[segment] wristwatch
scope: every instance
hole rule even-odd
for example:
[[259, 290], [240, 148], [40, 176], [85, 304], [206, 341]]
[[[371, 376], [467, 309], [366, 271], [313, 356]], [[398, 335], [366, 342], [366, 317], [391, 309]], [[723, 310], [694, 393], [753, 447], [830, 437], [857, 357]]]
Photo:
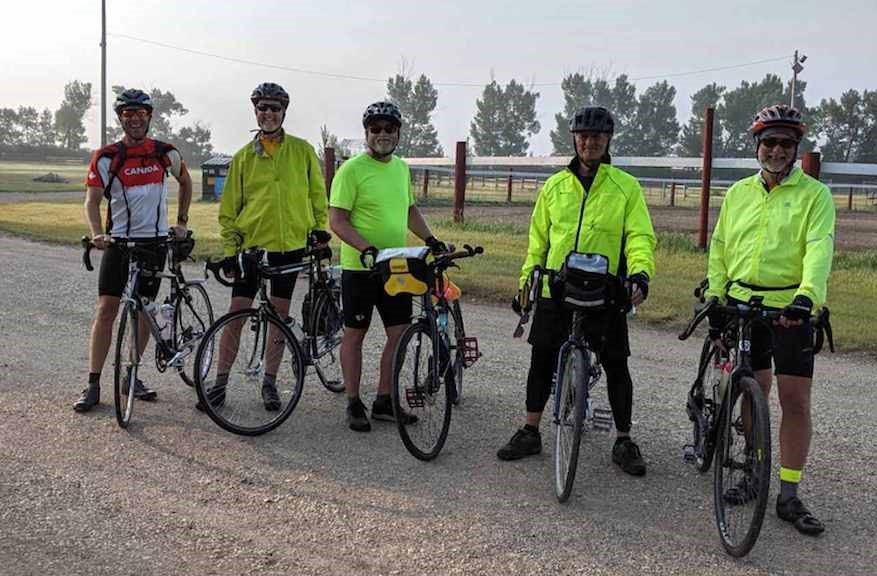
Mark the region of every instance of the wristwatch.
[[179, 224], [186, 225], [188, 221], [188, 216], [178, 215], [177, 218], [177, 223]]

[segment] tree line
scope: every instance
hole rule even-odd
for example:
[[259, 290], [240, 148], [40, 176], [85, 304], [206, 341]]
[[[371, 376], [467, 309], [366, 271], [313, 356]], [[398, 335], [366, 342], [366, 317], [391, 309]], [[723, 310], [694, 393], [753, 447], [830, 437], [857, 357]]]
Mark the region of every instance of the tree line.
[[[698, 156], [702, 153], [704, 112], [707, 106], [716, 107], [713, 152], [716, 157], [751, 157], [752, 145], [748, 130], [755, 112], [767, 105], [790, 101], [790, 85], [773, 73], [756, 82], [744, 81], [734, 88], [711, 82], [690, 96], [690, 119], [680, 126], [674, 101], [677, 89], [666, 81], [657, 82], [640, 92], [625, 74], [610, 78], [573, 73], [566, 76], [561, 84], [564, 100], [563, 110], [555, 113], [555, 125], [549, 133], [554, 155], [570, 155], [574, 152], [567, 121], [580, 106], [603, 105], [611, 110], [617, 123], [611, 151], [618, 156]], [[855, 162], [877, 162], [877, 91], [849, 89], [838, 98], [828, 98], [810, 107], [805, 99], [806, 81], [797, 81], [794, 100], [810, 126], [802, 150], [818, 148], [826, 161]], [[481, 156], [525, 156], [530, 149], [530, 138], [542, 129], [535, 110], [540, 93], [514, 79], [503, 85], [491, 79], [476, 101], [469, 134], [474, 154]], [[0, 146], [52, 147], [78, 151], [86, 141], [83, 119], [93, 102], [91, 84], [74, 80], [65, 86], [64, 97], [58, 109], [37, 111], [35, 107], [0, 108]], [[404, 157], [444, 156], [432, 118], [438, 102], [438, 91], [426, 75], [413, 78], [406, 74], [397, 74], [387, 80], [386, 98], [398, 104], [406, 121], [396, 153]], [[210, 130], [199, 122], [175, 130], [171, 123], [189, 112], [170, 90], [150, 89], [154, 105], [151, 136], [175, 144], [194, 166], [213, 154]], [[324, 124], [321, 128], [320, 154], [326, 146], [333, 146], [342, 157], [350, 153]], [[108, 126], [109, 141], [121, 138], [121, 128]], [[126, 87], [112, 86], [116, 95]]]

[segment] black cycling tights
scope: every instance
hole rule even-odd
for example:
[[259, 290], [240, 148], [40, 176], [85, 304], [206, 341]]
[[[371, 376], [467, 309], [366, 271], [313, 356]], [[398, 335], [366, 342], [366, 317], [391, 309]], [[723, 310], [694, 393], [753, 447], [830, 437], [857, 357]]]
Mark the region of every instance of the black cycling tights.
[[[613, 414], [616, 430], [622, 433], [630, 433], [631, 423], [633, 389], [626, 357], [604, 359], [602, 367], [606, 377], [608, 395]], [[543, 412], [552, 390], [552, 381], [556, 366], [559, 348], [534, 347], [531, 352], [531, 361], [527, 383], [526, 407], [528, 412]]]

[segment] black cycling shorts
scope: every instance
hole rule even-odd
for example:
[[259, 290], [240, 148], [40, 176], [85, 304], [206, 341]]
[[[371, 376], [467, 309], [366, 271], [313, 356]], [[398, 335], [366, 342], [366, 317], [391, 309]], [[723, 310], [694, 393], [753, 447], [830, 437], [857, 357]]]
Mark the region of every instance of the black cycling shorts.
[[[126, 250], [115, 244], [110, 244], [103, 254], [100, 265], [98, 291], [100, 296], [108, 296], [121, 297], [128, 280], [129, 262]], [[156, 244], [149, 248], [150, 257], [144, 260], [144, 269], [140, 274], [138, 291], [141, 296], [153, 299], [157, 296], [162, 278], [152, 274], [153, 271], [161, 272], [164, 268], [166, 257], [166, 249], [163, 244]], [[160, 242], [160, 239], [143, 239], [144, 244]]]
[[373, 276], [371, 271], [364, 271], [342, 270], [342, 303], [345, 327], [360, 329], [367, 329], [371, 321], [373, 309], [377, 308], [385, 327], [395, 326], [409, 323], [412, 315], [412, 296], [405, 294], [390, 296], [384, 291], [382, 279], [378, 276]]
[[[270, 296], [287, 300], [291, 299], [298, 271], [281, 277], [270, 279]], [[267, 252], [268, 264], [272, 266], [282, 266], [292, 264], [301, 263], [306, 250], [301, 249], [287, 252]], [[249, 275], [242, 284], [236, 284], [232, 291], [232, 297], [244, 297], [252, 300], [255, 296], [259, 289], [259, 284], [255, 275]]]
[[[592, 349], [607, 358], [627, 358], [630, 354], [628, 327], [625, 312], [618, 310], [613, 310], [590, 315], [584, 322], [584, 335]], [[528, 339], [532, 346], [540, 348], [557, 349], [568, 338], [573, 314], [572, 312], [556, 304], [554, 300], [540, 297], [537, 305]]]

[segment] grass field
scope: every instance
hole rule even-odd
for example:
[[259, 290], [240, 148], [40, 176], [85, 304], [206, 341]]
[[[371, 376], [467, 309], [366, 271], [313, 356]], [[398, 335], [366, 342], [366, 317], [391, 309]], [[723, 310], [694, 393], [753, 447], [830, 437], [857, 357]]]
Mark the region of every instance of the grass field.
[[[518, 274], [527, 245], [526, 222], [471, 221], [461, 225], [432, 214], [429, 219], [437, 236], [460, 245], [465, 243], [484, 246], [486, 255], [461, 263], [461, 270], [452, 273], [469, 297], [484, 301], [505, 303], [516, 293]], [[837, 342], [842, 350], [877, 350], [877, 307], [868, 301], [877, 291], [877, 251], [837, 252], [829, 289], [829, 299]], [[706, 272], [706, 256], [695, 249], [690, 236], [683, 234], [661, 233], [657, 255], [657, 274], [652, 284], [648, 302], [638, 310], [637, 320], [678, 328], [686, 323], [691, 313], [693, 302], [692, 291]], [[86, 231], [80, 203], [52, 203], [31, 202], [4, 205], [0, 215], [0, 230], [42, 241], [74, 245]], [[196, 257], [218, 256], [221, 252], [216, 216], [218, 204], [194, 202], [190, 210], [190, 227], [195, 231], [198, 244], [195, 250]], [[170, 215], [175, 215], [176, 206], [170, 206]]]

